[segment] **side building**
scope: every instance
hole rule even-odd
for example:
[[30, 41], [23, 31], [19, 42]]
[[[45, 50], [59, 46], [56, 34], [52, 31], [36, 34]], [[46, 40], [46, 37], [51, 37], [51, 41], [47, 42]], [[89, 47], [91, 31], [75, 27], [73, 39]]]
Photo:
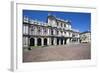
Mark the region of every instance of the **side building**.
[[71, 21], [67, 20], [66, 21], [55, 17], [53, 15], [49, 15], [48, 17], [47, 15], [47, 20], [46, 22], [42, 22], [28, 18], [29, 17], [23, 17], [23, 48], [26, 48], [31, 49], [32, 46], [42, 46], [57, 45], [66, 45], [70, 43], [79, 43], [79, 31], [73, 30], [71, 27]]
[[90, 43], [91, 41], [91, 32], [89, 31], [85, 31], [87, 32], [80, 33], [80, 42], [83, 43]]

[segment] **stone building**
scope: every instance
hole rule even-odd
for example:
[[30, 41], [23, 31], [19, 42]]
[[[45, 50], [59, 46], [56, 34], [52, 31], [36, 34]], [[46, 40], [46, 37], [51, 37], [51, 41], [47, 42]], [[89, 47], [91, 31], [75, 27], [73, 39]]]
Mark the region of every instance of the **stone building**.
[[80, 42], [83, 43], [87, 43], [91, 42], [91, 32], [90, 31], [86, 31], [82, 33], [80, 33]]
[[57, 18], [56, 17], [52, 15], [48, 15], [47, 17], [47, 21], [46, 22], [42, 22], [28, 18], [29, 17], [23, 17], [23, 47], [25, 48], [29, 48], [29, 50], [31, 46], [42, 46], [57, 45], [66, 45], [70, 43], [79, 43], [79, 32], [75, 30], [74, 31], [71, 27], [71, 21], [69, 20], [65, 20]]

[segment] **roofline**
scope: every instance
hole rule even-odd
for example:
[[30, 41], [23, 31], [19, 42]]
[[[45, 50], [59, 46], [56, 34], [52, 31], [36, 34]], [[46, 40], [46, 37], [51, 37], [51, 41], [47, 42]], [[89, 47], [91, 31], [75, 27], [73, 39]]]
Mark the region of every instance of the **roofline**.
[[81, 33], [79, 34], [90, 33], [91, 33], [91, 31], [85, 31]]

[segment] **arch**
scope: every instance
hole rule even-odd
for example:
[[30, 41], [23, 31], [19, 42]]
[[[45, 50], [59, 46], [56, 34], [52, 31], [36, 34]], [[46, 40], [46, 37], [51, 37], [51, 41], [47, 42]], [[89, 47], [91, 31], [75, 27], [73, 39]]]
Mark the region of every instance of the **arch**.
[[59, 45], [59, 39], [57, 37], [57, 45]]
[[54, 43], [54, 41], [53, 37], [52, 39], [51, 37], [51, 45], [54, 45], [53, 41]]
[[47, 39], [45, 37], [44, 42], [45, 47], [47, 44]]
[[66, 40], [67, 40], [65, 37], [64, 44], [66, 44]]
[[41, 46], [41, 38], [38, 38], [37, 41], [37, 45], [40, 46]]
[[35, 45], [35, 41], [34, 38], [30, 38], [30, 46], [34, 46]]
[[61, 45], [63, 45], [63, 39], [61, 37]]

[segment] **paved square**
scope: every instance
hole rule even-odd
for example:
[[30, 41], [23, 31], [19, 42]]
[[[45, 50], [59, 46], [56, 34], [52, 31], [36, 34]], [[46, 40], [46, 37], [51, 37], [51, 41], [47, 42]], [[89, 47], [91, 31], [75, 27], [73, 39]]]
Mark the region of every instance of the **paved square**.
[[80, 60], [91, 59], [91, 47], [90, 43], [82, 43], [84, 44], [80, 43], [82, 44], [71, 44], [65, 45], [51, 46], [42, 47], [36, 48], [31, 49], [33, 50], [27, 51], [23, 50], [23, 62], [35, 62], [50, 61], [56, 61], [71, 60]]

